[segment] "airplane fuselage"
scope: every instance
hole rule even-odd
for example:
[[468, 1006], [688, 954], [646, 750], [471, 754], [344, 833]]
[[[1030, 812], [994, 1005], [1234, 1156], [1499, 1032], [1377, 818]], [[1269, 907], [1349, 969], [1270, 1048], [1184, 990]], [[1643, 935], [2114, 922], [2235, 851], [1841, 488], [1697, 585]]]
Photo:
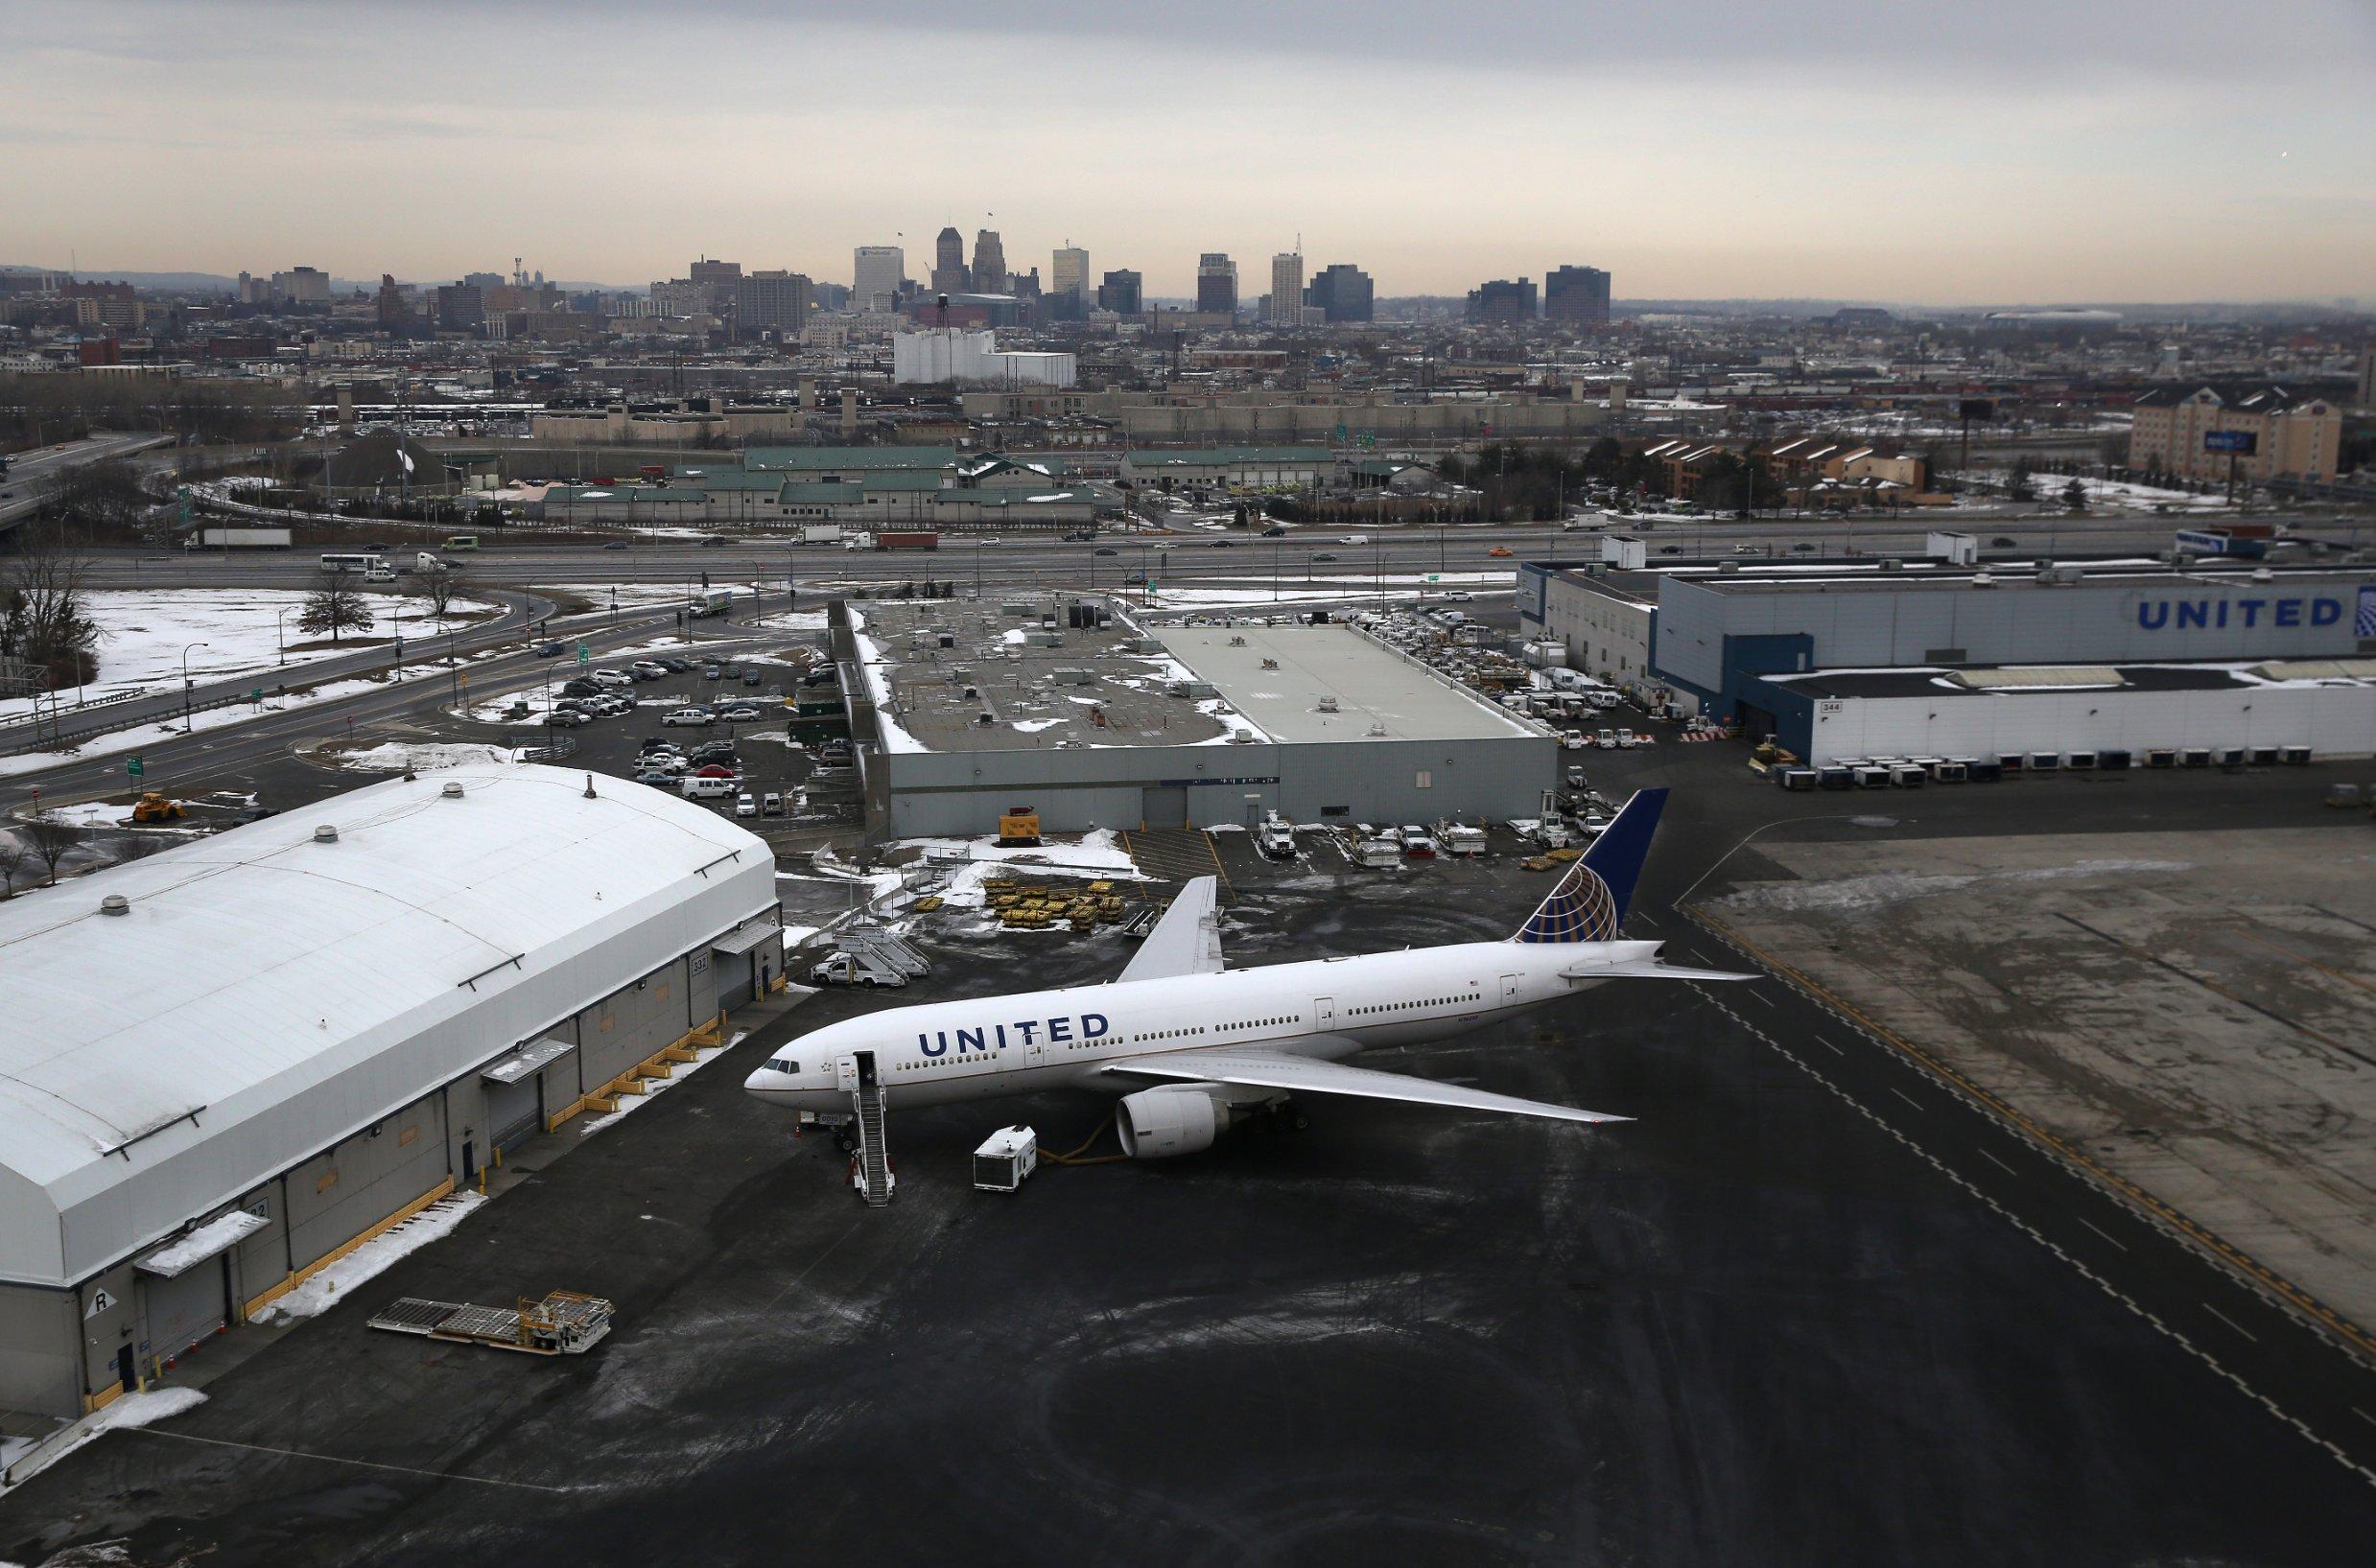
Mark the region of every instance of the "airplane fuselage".
[[1093, 984], [882, 1010], [814, 1030], [781, 1048], [747, 1085], [764, 1101], [828, 1113], [850, 1108], [847, 1058], [871, 1050], [889, 1104], [906, 1108], [1075, 1088], [1121, 1095], [1146, 1084], [1109, 1070], [1117, 1061], [1187, 1050], [1235, 1046], [1335, 1062], [1366, 1049], [1439, 1039], [1479, 1028], [1602, 983], [1589, 972], [1596, 964], [1649, 957], [1659, 945], [1648, 942], [1545, 944], [1491, 941], [1141, 980]]

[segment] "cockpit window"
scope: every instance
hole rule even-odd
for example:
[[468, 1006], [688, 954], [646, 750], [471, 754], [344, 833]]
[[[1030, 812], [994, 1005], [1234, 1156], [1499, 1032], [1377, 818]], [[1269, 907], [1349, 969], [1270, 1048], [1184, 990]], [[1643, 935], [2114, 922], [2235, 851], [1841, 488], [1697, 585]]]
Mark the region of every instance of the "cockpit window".
[[799, 1064], [791, 1059], [787, 1058], [770, 1061], [767, 1065], [768, 1069], [788, 1075], [798, 1075], [801, 1070]]

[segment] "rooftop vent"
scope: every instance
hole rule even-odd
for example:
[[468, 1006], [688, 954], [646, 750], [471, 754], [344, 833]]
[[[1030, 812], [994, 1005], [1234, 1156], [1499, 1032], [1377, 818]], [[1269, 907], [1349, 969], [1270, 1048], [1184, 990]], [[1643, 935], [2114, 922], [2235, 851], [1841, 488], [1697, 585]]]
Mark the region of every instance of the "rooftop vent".
[[443, 784], [440, 792], [442, 797], [448, 799], [461, 799], [465, 792], [463, 784], [459, 782], [450, 781]]
[[129, 914], [130, 907], [129, 901], [123, 894], [108, 894], [103, 898], [99, 905], [100, 913], [106, 916], [120, 916]]
[[1988, 573], [1985, 571], [1976, 573], [1970, 580], [1970, 586], [1976, 589], [1992, 588], [1995, 584], [1995, 578]]
[[314, 831], [313, 840], [318, 843], [336, 843], [339, 839], [339, 831], [334, 825], [325, 824], [318, 826]]
[[2270, 582], [2274, 580], [2274, 573], [2267, 567], [2260, 567], [2252, 570], [2249, 575], [2252, 582]]
[[1322, 695], [1317, 700], [1317, 712], [1334, 714], [1340, 711], [1339, 699], [1333, 695]]
[[1902, 571], [1905, 564], [1902, 558], [1894, 557], [1883, 557], [1878, 564], [1878, 570], [1885, 573], [1897, 572]]
[[1230, 639], [1228, 646], [1236, 647], [1243, 647], [1248, 645], [1247, 641], [1242, 635], [1235, 635]]
[[1727, 559], [1718, 563], [1717, 569], [1720, 574], [1736, 574], [1739, 570], [1739, 564], [1736, 560]]

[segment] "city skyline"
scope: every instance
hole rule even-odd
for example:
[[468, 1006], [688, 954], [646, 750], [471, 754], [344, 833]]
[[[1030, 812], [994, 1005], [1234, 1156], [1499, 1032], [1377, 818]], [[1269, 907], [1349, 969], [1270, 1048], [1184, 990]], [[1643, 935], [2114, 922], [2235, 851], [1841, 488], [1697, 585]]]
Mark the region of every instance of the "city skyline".
[[[854, 25], [820, 7], [727, 4], [683, 23], [681, 50], [573, 57], [568, 71], [529, 69], [547, 48], [529, 12], [509, 7], [294, 9], [267, 0], [198, 8], [110, 1], [25, 18], [0, 72], [0, 196], [12, 216], [4, 262], [126, 271], [258, 271], [306, 262], [345, 277], [447, 281], [527, 253], [550, 275], [641, 288], [699, 251], [840, 281], [859, 245], [928, 253], [938, 225], [997, 230], [1027, 269], [1066, 241], [1143, 274], [1150, 296], [1192, 298], [1201, 252], [1260, 258], [1300, 246], [1312, 268], [1351, 259], [1385, 296], [1460, 296], [1483, 282], [1579, 263], [1610, 270], [1630, 297], [1850, 298], [1948, 305], [2083, 300], [2314, 299], [2376, 293], [2376, 180], [2363, 152], [2376, 128], [2364, 90], [2376, 25], [2344, 0], [2276, 0], [2248, 34], [2122, 0], [2080, 17], [2019, 0], [1948, 58], [1898, 9], [1851, 0], [1798, 7], [1824, 49], [1706, 0], [1681, 9], [1728, 18], [1689, 53], [1666, 35], [1693, 29], [1611, 19], [1584, 52], [1550, 7], [1520, 4], [1434, 59], [1407, 28], [1341, 29], [1301, 13], [1258, 30], [1204, 29], [1159, 12], [1031, 5], [996, 33], [915, 0]], [[440, 20], [478, 56], [521, 60], [499, 93], [455, 77], [419, 41]], [[1148, 91], [1139, 35], [1165, 39], [1164, 90]], [[635, 224], [618, 222], [622, 190], [657, 191]], [[901, 73], [890, 64], [920, 47], [942, 58], [931, 72]], [[1002, 128], [1000, 159], [968, 156], [985, 127]], [[1808, 96], [1811, 69], [1841, 73], [1839, 94]], [[1001, 95], [1018, 77], [1060, 82], [1062, 90]], [[1353, 76], [1314, 69], [1331, 52], [1362, 59]], [[1857, 29], [1864, 52], [1836, 53], [1842, 27]]]

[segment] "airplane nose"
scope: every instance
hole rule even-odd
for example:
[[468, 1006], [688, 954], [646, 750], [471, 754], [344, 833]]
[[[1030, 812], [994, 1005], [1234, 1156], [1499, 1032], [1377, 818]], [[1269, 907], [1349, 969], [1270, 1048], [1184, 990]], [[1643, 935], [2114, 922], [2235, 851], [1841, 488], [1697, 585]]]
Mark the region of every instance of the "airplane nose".
[[767, 1066], [750, 1072], [743, 1086], [747, 1092], [764, 1099], [780, 1095], [792, 1088], [792, 1079], [788, 1075]]

